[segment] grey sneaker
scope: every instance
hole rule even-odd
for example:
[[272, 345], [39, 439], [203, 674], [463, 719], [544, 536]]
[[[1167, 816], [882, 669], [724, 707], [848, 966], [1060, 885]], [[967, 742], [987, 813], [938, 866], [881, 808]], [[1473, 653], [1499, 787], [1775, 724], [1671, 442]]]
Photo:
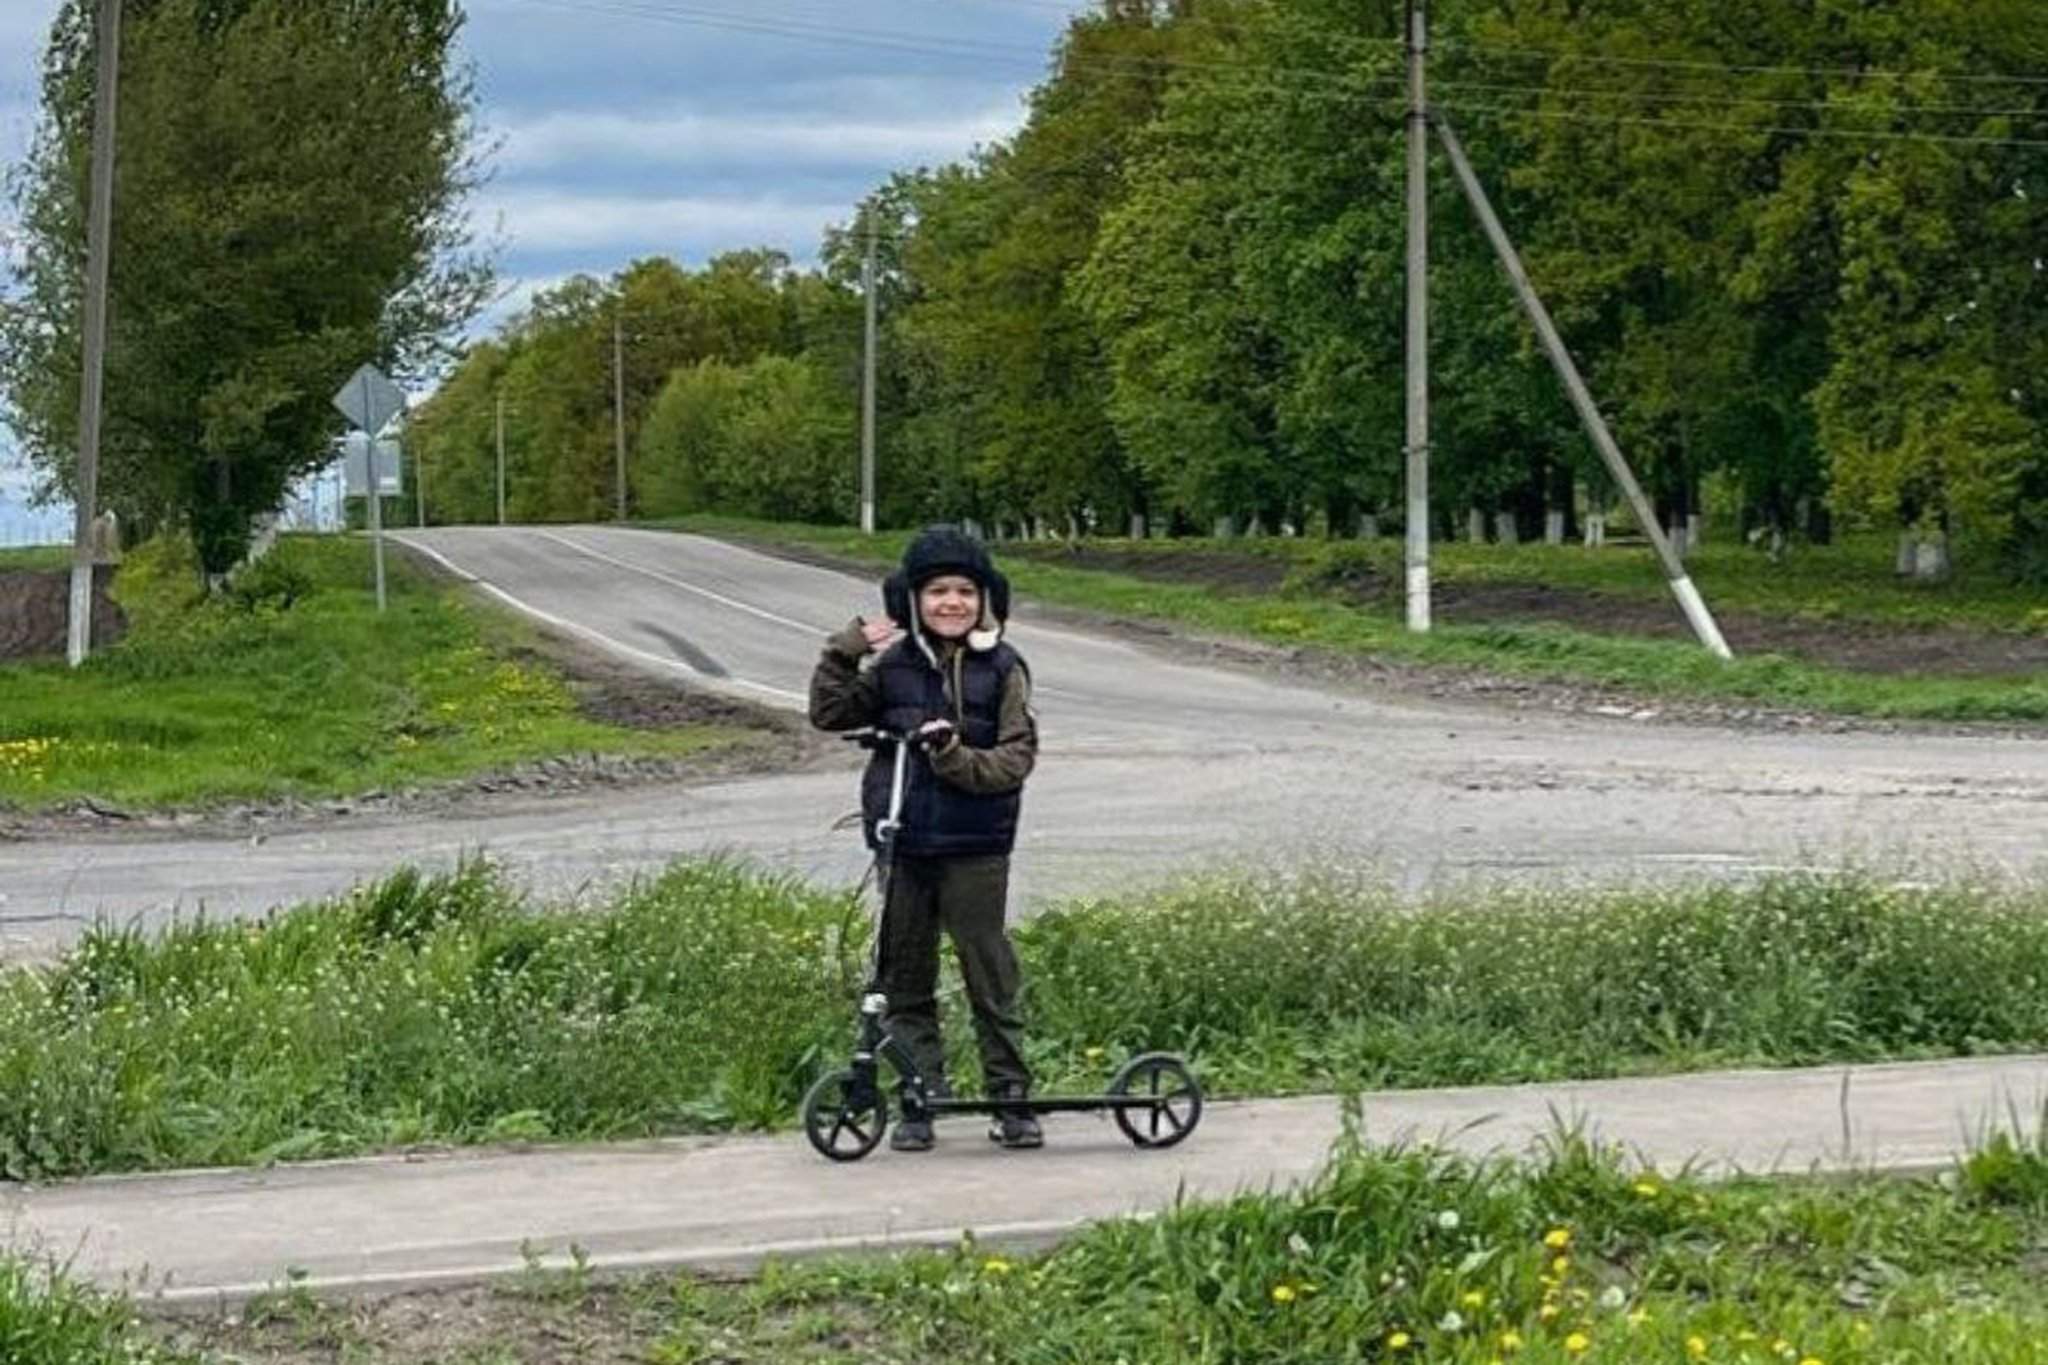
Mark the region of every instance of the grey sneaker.
[[[1043, 1146], [1043, 1131], [1035, 1115], [1026, 1107], [998, 1108], [994, 1113], [988, 1132], [990, 1140], [1007, 1149], [1035, 1149]], [[994, 1097], [999, 1100], [1023, 1100], [1027, 1093], [1022, 1087], [1009, 1086], [998, 1089]]]
[[907, 1119], [896, 1125], [890, 1137], [891, 1150], [902, 1152], [919, 1152], [933, 1150], [935, 1139], [932, 1125], [928, 1120], [916, 1119]]

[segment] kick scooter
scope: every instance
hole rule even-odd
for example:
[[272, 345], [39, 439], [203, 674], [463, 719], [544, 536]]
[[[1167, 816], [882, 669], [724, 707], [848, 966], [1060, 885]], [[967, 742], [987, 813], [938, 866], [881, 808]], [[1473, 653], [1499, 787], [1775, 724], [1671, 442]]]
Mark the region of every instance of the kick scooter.
[[884, 1021], [889, 1002], [881, 987], [880, 950], [895, 848], [917, 736], [870, 728], [848, 732], [844, 738], [871, 751], [894, 750], [888, 812], [875, 826], [876, 866], [880, 894], [871, 928], [867, 984], [860, 1001], [857, 1040], [850, 1066], [821, 1077], [804, 1097], [801, 1113], [806, 1136], [816, 1150], [829, 1159], [850, 1163], [867, 1155], [883, 1140], [889, 1120], [889, 1107], [878, 1064], [885, 1059], [896, 1074], [901, 1119], [929, 1121], [936, 1116], [1021, 1109], [1037, 1114], [1109, 1111], [1123, 1134], [1139, 1149], [1164, 1149], [1183, 1141], [1198, 1124], [1204, 1103], [1201, 1087], [1181, 1057], [1162, 1052], [1145, 1053], [1124, 1063], [1101, 1095], [1032, 1097], [1023, 1100], [961, 1099], [933, 1095], [908, 1048], [888, 1032]]

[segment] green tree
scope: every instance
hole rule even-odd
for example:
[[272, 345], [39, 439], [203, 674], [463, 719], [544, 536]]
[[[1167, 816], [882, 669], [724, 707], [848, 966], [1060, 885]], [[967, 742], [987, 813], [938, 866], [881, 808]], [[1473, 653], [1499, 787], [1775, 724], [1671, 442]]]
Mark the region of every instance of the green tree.
[[[180, 524], [192, 533], [205, 571], [218, 575], [242, 557], [253, 519], [280, 505], [289, 484], [331, 459], [329, 440], [340, 424], [328, 397], [357, 364], [370, 359], [405, 377], [433, 369], [448, 337], [485, 299], [492, 271], [469, 247], [461, 205], [478, 176], [469, 81], [452, 54], [463, 16], [455, 0], [356, 0], [322, 5], [289, 0], [130, 0], [124, 33], [102, 487], [107, 502], [139, 526]], [[13, 288], [0, 315], [0, 383], [31, 461], [51, 488], [65, 490], [73, 473], [86, 190], [95, 52], [91, 0], [66, 0], [53, 26], [44, 64], [42, 122], [31, 153], [12, 180], [22, 231]]]
[[659, 515], [712, 511], [771, 519], [827, 523], [848, 520], [855, 496], [854, 437], [855, 414], [851, 396], [805, 361], [787, 356], [766, 355], [740, 366], [709, 358], [673, 374], [653, 407], [642, 434], [639, 452], [650, 512]]

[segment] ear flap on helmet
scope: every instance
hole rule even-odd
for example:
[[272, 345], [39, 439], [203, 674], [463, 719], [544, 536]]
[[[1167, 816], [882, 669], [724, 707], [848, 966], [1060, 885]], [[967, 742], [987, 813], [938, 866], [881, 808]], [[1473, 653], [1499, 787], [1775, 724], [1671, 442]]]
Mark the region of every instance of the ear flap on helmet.
[[907, 631], [913, 627], [913, 608], [912, 597], [908, 581], [903, 572], [899, 571], [888, 576], [883, 582], [882, 593], [885, 612], [899, 627]]
[[1005, 623], [1010, 613], [1011, 593], [1009, 580], [1001, 571], [991, 567], [988, 571], [989, 576], [987, 585], [988, 609], [997, 623]]

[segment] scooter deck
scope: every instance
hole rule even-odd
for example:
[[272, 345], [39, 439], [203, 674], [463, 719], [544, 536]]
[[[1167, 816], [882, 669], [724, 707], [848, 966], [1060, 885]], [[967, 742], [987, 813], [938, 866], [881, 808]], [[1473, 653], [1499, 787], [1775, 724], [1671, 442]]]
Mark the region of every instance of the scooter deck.
[[1010, 1100], [946, 1098], [925, 1100], [923, 1107], [931, 1115], [992, 1113], [998, 1110], [1023, 1110], [1036, 1114], [1145, 1109], [1157, 1108], [1169, 1096], [1132, 1093], [1122, 1095], [1033, 1097], [1020, 1101]]

